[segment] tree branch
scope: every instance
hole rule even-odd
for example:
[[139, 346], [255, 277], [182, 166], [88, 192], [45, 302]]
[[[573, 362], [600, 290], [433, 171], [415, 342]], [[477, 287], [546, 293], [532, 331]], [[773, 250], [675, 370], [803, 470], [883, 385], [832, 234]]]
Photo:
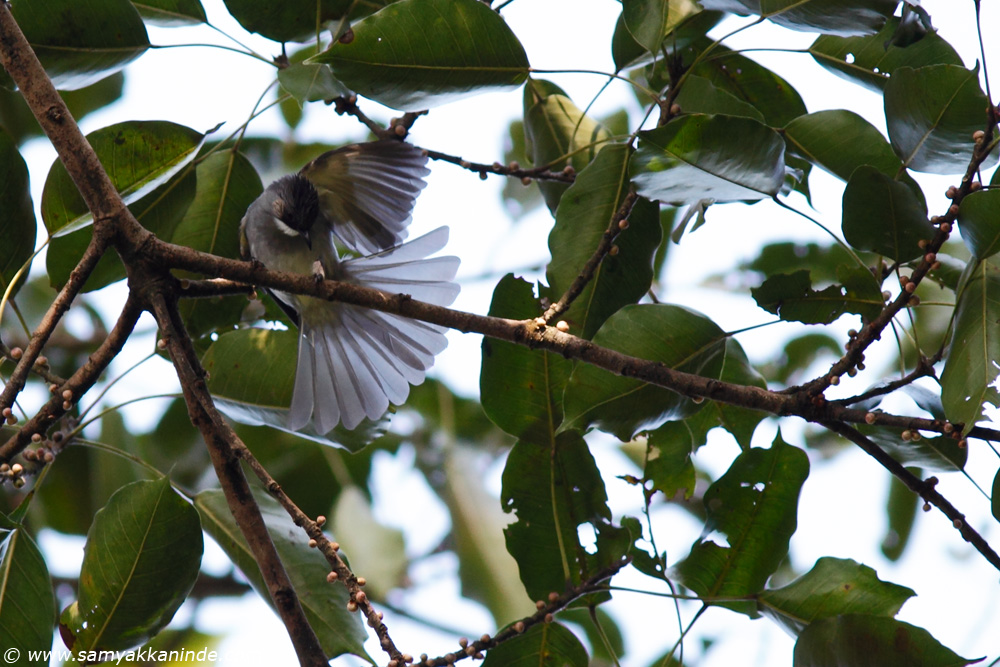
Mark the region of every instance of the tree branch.
[[329, 663], [305, 614], [285, 569], [278, 555], [240, 465], [240, 460], [249, 454], [243, 444], [218, 412], [205, 384], [205, 373], [183, 325], [174, 299], [162, 292], [153, 296], [151, 306], [177, 373], [192, 422], [202, 434], [229, 507], [258, 565], [278, 614], [285, 626], [301, 665], [324, 667]]
[[0, 448], [0, 463], [5, 463], [29, 445], [34, 437], [43, 438], [45, 433], [56, 420], [67, 412], [70, 407], [93, 386], [100, 376], [125, 345], [143, 311], [137, 300], [130, 296], [127, 300], [116, 324], [105, 340], [80, 368], [63, 384], [58, 387], [49, 401], [10, 438]]

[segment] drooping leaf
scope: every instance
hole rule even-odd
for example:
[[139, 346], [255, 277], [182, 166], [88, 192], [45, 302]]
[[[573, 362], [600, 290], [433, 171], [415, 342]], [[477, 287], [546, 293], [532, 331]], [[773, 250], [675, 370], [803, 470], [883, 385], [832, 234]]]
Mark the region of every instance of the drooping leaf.
[[[973, 134], [986, 126], [987, 99], [979, 84], [978, 67], [971, 71], [956, 65], [933, 65], [919, 68], [901, 67], [895, 70], [884, 91], [884, 105], [889, 137], [893, 149], [907, 167], [917, 171], [941, 174], [963, 174], [968, 166], [974, 146]], [[995, 151], [981, 167], [985, 168], [997, 162]]]
[[290, 65], [278, 71], [278, 80], [284, 90], [291, 94], [299, 104], [315, 101], [332, 99], [350, 93], [349, 89], [336, 79], [329, 64], [312, 63], [308, 64], [303, 61], [317, 53], [315, 45], [298, 50], [289, 57]]
[[[556, 216], [556, 223], [549, 237], [549, 249], [552, 259], [546, 271], [551, 301], [556, 301], [571, 285], [593, 255], [627, 193], [629, 186], [629, 159], [632, 151], [624, 143], [605, 146], [592, 163], [579, 173], [573, 185], [563, 194]], [[592, 337], [608, 317], [625, 305], [637, 302], [649, 289], [653, 276], [652, 260], [660, 241], [661, 232], [657, 205], [640, 198], [635, 204], [628, 219], [629, 226], [616, 237], [617, 254], [604, 257], [588, 284], [561, 318], [569, 324], [571, 333], [588, 339]]]
[[178, 27], [202, 24], [208, 21], [200, 0], [132, 0], [132, 3], [146, 22], [161, 27]]
[[457, 445], [448, 448], [444, 465], [444, 480], [442, 498], [448, 507], [451, 519], [455, 553], [459, 562], [459, 574], [463, 596], [479, 601], [488, 609], [499, 626], [535, 612], [535, 608], [521, 582], [516, 562], [506, 549], [503, 531], [509, 520], [502, 510], [495, 496], [488, 492], [475, 472], [480, 464], [471, 448]]
[[833, 665], [919, 665], [929, 667], [958, 667], [979, 661], [962, 658], [936, 640], [926, 630], [892, 618], [855, 614], [850, 614], [818, 620], [812, 623], [800, 634], [794, 650], [794, 667], [827, 667]]
[[[584, 114], [560, 88], [545, 80], [529, 79], [525, 86], [523, 99], [524, 129], [528, 155], [535, 166], [550, 165], [555, 172], [569, 164], [577, 172], [581, 172], [595, 157], [605, 142], [610, 139], [610, 132], [599, 123]], [[541, 181], [539, 187], [550, 211], [555, 212], [564, 191], [568, 188], [568, 184], [552, 181]]]
[[579, 560], [582, 549], [579, 545], [578, 526], [590, 523], [596, 528], [607, 525], [611, 517], [604, 485], [593, 457], [582, 437], [577, 432], [566, 432], [547, 444], [520, 440], [510, 452], [503, 474], [501, 500], [503, 511], [516, 514], [517, 519], [504, 530], [507, 549], [518, 563], [521, 580], [531, 600], [546, 599], [550, 592], [565, 590], [568, 585], [577, 585], [585, 576], [586, 563]]
[[[799, 492], [809, 472], [809, 461], [804, 452], [784, 442], [779, 433], [769, 449], [753, 448], [738, 456], [726, 473], [711, 485], [705, 493], [704, 501], [708, 516], [705, 534], [693, 546], [690, 555], [676, 566], [675, 571], [685, 585], [710, 603], [713, 598], [737, 598], [759, 593], [787, 553], [789, 540], [795, 531]], [[723, 606], [754, 617], [757, 613], [755, 602], [719, 602]], [[717, 531], [725, 536], [727, 544], [723, 545], [711, 539], [710, 531]]]
[[[893, 476], [889, 480], [890, 487], [886, 507], [887, 525], [885, 535], [880, 546], [881, 553], [889, 560], [895, 562], [902, 556], [909, 542], [918, 511], [922, 499], [897, 478]], [[919, 468], [911, 468], [910, 472], [919, 477], [923, 477]]]
[[[644, 65], [654, 61], [654, 54], [637, 42], [627, 27], [623, 16], [619, 16], [612, 39], [611, 47], [612, 55], [617, 71]], [[725, 14], [719, 11], [701, 11], [687, 17], [672, 30], [666, 43], [671, 49], [684, 49], [696, 40], [705, 36], [707, 32], [720, 22]]]
[[758, 597], [759, 611], [798, 637], [804, 628], [814, 621], [846, 614], [859, 614], [893, 618], [905, 602], [917, 593], [908, 588], [880, 580], [873, 569], [849, 559], [825, 557], [819, 559], [810, 571], [782, 588], [765, 590]]
[[377, 422], [364, 421], [356, 430], [349, 431], [339, 425], [327, 435], [318, 435], [310, 425], [301, 431], [290, 430], [287, 425], [294, 382], [298, 340], [297, 332], [259, 329], [241, 329], [221, 335], [208, 349], [201, 362], [209, 373], [208, 388], [215, 398], [217, 406], [230, 418], [238, 422], [256, 426], [265, 425], [325, 444], [337, 446], [356, 452], [384, 433], [388, 420], [387, 416]]
[[[137, 202], [174, 176], [197, 156], [198, 150], [206, 135], [169, 121], [128, 121], [99, 129], [86, 137], [94, 149], [113, 183], [127, 204]], [[43, 221], [50, 235], [62, 236], [90, 225], [93, 219], [83, 199], [62, 163], [57, 160], [50, 170], [45, 183], [40, 207]]]
[[[139, 223], [162, 239], [169, 239], [195, 197], [196, 189], [196, 177], [194, 169], [183, 174], [179, 174], [128, 207]], [[46, 256], [46, 268], [50, 284], [56, 289], [61, 289], [89, 245], [93, 232], [92, 227], [88, 226], [65, 235], [56, 236], [51, 239]], [[85, 283], [82, 291], [87, 292], [99, 289], [126, 277], [125, 267], [117, 253], [108, 251], [101, 258]]]
[[[33, 252], [36, 235], [36, 221], [29, 188], [29, 175], [25, 161], [21, 156], [13, 139], [0, 126], [0, 212], [0, 239], [4, 239], [0, 247], [0, 297], [6, 291], [18, 272], [22, 271], [18, 285], [27, 277], [29, 267], [26, 263]], [[11, 294], [16, 293], [16, 289], [12, 289]]]
[[622, 18], [627, 29], [637, 43], [651, 53], [656, 54], [665, 37], [681, 23], [701, 10], [693, 0], [623, 0]]
[[169, 622], [192, 588], [199, 571], [203, 548], [201, 525], [196, 510], [173, 490], [167, 477], [156, 481], [139, 481], [125, 486], [112, 496], [108, 503], [96, 516], [87, 537], [77, 600], [62, 613], [60, 623], [63, 636], [73, 635], [73, 650], [126, 650], [141, 644], [153, 636]]
[[1000, 319], [1000, 268], [991, 260], [983, 260], [976, 265], [958, 298], [954, 327], [944, 370], [941, 377], [943, 406], [949, 421], [964, 424], [966, 433], [980, 418], [984, 404], [1000, 405], [1000, 397], [994, 384], [998, 371], [996, 360], [1000, 359], [1000, 329], [995, 325]]
[[538, 667], [588, 667], [589, 659], [587, 651], [578, 638], [568, 629], [559, 623], [554, 622], [534, 625], [525, 632], [488, 651], [485, 659], [482, 663], [484, 667], [517, 667], [530, 665]]
[[842, 217], [842, 228], [844, 237], [854, 248], [879, 253], [900, 262], [908, 261], [924, 254], [918, 241], [933, 238], [935, 230], [927, 218], [927, 211], [923, 202], [907, 184], [894, 180], [871, 166], [865, 165], [856, 169], [849, 180], [843, 194]]
[[953, 47], [935, 32], [930, 32], [918, 41], [905, 47], [890, 45], [890, 40], [898, 28], [900, 19], [894, 17], [889, 19], [878, 34], [865, 37], [839, 37], [831, 35], [820, 35], [809, 48], [809, 52], [819, 64], [840, 76], [880, 93], [895, 71], [901, 67], [919, 68], [924, 66], [940, 64], [963, 65], [962, 59]]
[[[350, 653], [369, 659], [363, 647], [367, 635], [360, 615], [346, 610], [348, 596], [345, 586], [328, 584], [325, 579], [331, 568], [319, 551], [308, 547], [308, 538], [275, 501], [261, 492], [254, 495], [277, 552], [284, 566], [306, 616], [328, 658]], [[212, 537], [240, 570], [257, 592], [268, 604], [273, 606], [267, 587], [252, 553], [232, 515], [222, 490], [206, 490], [196, 495], [194, 502], [206, 532]]]
[[[65, 90], [75, 90], [91, 84], [121, 69], [144, 53], [150, 45], [144, 25], [135, 7], [127, 0], [93, 0], [87, 4], [69, 0], [33, 0], [12, 5], [11, 12], [56, 87]], [[0, 71], [0, 84], [11, 89], [12, 83], [8, 74]]]
[[335, 77], [356, 92], [392, 108], [403, 110], [415, 110], [439, 105], [488, 90], [505, 90], [518, 86], [527, 79], [529, 64], [523, 47], [499, 14], [477, 0], [399, 0], [353, 26], [353, 39], [336, 42], [326, 51], [306, 62], [330, 64]]
[[971, 193], [963, 198], [959, 210], [958, 222], [963, 241], [976, 258], [985, 259], [1000, 251], [1000, 191], [990, 189]]
[[[608, 319], [594, 337], [594, 343], [636, 357], [659, 362], [674, 369], [718, 379], [725, 361], [726, 335], [716, 324], [700, 313], [678, 306], [663, 304], [641, 304], [624, 307]], [[697, 412], [702, 405], [667, 389], [629, 378], [619, 376], [587, 364], [579, 364], [569, 380], [564, 398], [565, 420], [562, 430], [596, 427], [610, 433], [624, 441], [629, 440], [638, 430], [655, 427], [669, 419], [683, 418]]]
[[225, 0], [226, 7], [232, 16], [249, 32], [254, 32], [278, 42], [301, 41], [315, 38], [327, 22], [361, 18], [389, 4], [393, 0], [289, 0], [279, 3], [263, 3], [256, 0]]
[[[573, 365], [557, 354], [529, 350], [522, 346], [484, 337], [482, 345], [482, 364], [480, 378], [480, 394], [484, 411], [495, 424], [512, 436], [544, 442], [562, 422], [562, 395]], [[508, 274], [496, 286], [489, 312], [491, 316], [524, 319], [538, 317], [541, 313], [540, 305], [534, 295], [531, 284]]]
[[0, 513], [0, 635], [3, 639], [4, 658], [7, 663], [28, 664], [29, 651], [46, 651], [52, 647], [53, 620], [56, 612], [56, 602], [45, 561], [37, 546], [23, 526]]
[[[660, 128], [639, 133], [639, 147], [632, 160], [632, 178], [639, 194], [651, 199], [674, 203], [690, 203], [707, 198], [719, 202], [765, 199], [778, 194], [784, 180], [784, 143], [778, 134], [763, 124], [750, 118], [716, 115], [691, 114], [678, 117]], [[739, 143], [732, 140], [733, 136], [741, 137]]]

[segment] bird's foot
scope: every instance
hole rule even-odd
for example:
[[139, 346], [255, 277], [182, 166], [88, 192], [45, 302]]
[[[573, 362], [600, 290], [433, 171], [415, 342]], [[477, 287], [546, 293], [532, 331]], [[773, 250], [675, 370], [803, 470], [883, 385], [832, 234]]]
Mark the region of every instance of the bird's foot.
[[312, 274], [314, 279], [317, 283], [321, 282], [326, 279], [325, 271], [322, 264], [320, 260], [317, 259], [313, 264], [312, 269]]

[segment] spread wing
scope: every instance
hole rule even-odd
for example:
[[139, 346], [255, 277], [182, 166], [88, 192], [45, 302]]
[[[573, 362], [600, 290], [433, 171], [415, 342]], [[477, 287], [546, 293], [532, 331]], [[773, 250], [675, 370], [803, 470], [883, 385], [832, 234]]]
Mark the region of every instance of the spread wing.
[[405, 238], [415, 200], [426, 184], [423, 179], [431, 172], [426, 168], [427, 156], [419, 149], [402, 141], [383, 140], [374, 142], [349, 145], [323, 154], [309, 163], [299, 172], [314, 185], [318, 193], [321, 213], [337, 237], [351, 249], [362, 254], [371, 254], [397, 245]]

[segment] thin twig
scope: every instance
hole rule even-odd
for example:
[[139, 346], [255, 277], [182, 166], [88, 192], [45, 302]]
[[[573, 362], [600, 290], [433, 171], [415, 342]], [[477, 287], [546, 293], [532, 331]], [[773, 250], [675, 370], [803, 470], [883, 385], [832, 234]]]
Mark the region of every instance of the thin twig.
[[76, 372], [61, 385], [57, 385], [52, 398], [10, 438], [0, 448], [0, 462], [7, 462], [31, 443], [33, 436], [43, 437], [51, 425], [62, 416], [93, 386], [104, 371], [121, 350], [131, 334], [142, 312], [137, 300], [130, 297], [126, 302], [115, 326], [100, 346]]
[[613, 247], [615, 240], [622, 231], [627, 228], [627, 220], [635, 204], [638, 200], [638, 195], [634, 188], [630, 188], [619, 207], [614, 214], [594, 253], [588, 260], [570, 286], [557, 302], [551, 305], [540, 318], [546, 324], [550, 323], [553, 319], [566, 312], [576, 298], [582, 293], [586, 286], [592, 279], [601, 263]]
[[979, 533], [968, 524], [964, 515], [936, 490], [937, 479], [933, 477], [921, 481], [901, 464], [890, 456], [874, 442], [852, 427], [836, 421], [822, 421], [821, 425], [853, 442], [872, 457], [888, 471], [927, 502], [941, 510], [966, 541], [970, 543], [992, 565], [1000, 571], [1000, 557]]

